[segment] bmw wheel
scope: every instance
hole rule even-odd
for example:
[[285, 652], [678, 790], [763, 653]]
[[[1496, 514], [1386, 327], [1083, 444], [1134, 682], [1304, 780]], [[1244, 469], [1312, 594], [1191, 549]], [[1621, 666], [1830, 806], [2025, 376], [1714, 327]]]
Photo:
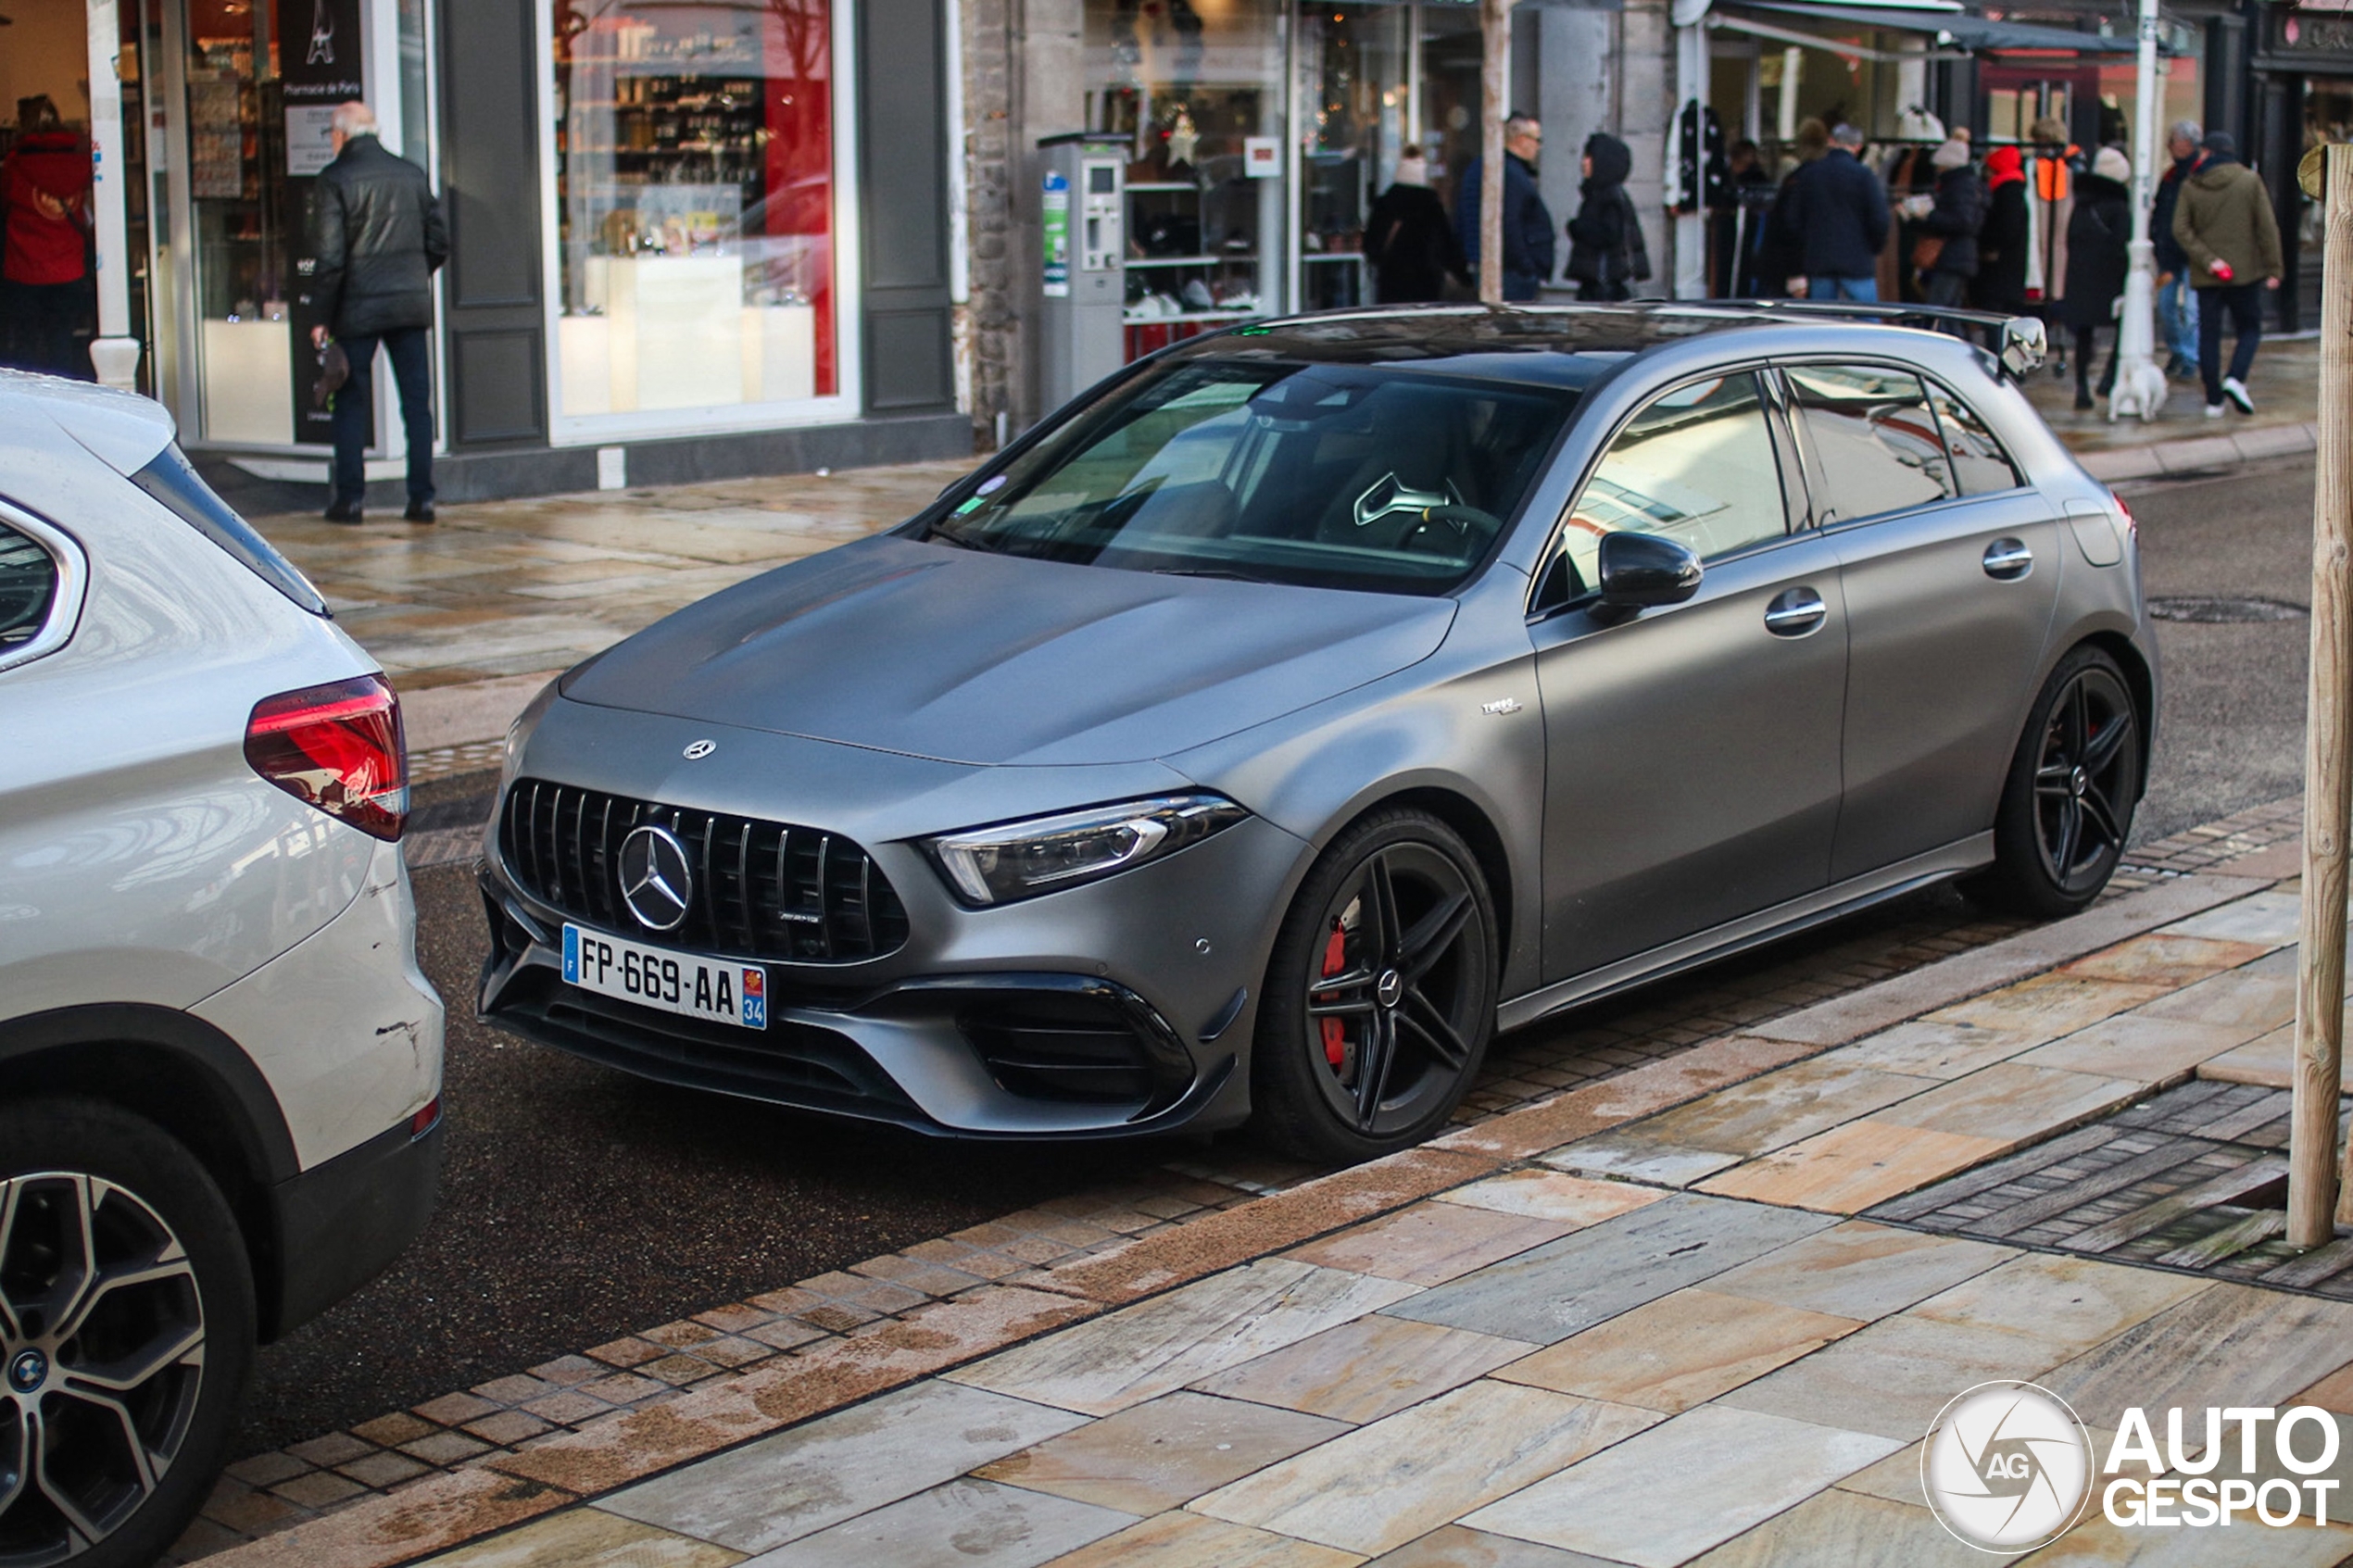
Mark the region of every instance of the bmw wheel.
[[2097, 647], [2082, 646], [2064, 658], [2040, 694], [2012, 763], [1995, 822], [1996, 863], [1971, 884], [1971, 892], [2019, 912], [2047, 918], [2075, 914], [2097, 897], [2120, 862], [2142, 789], [2143, 746], [2140, 716], [2124, 674], [2112, 657]]
[[172, 1545], [207, 1494], [231, 1435], [254, 1340], [254, 1288], [240, 1235], [217, 1185], [185, 1148], [147, 1123], [94, 1101], [51, 1098], [0, 1110], [0, 1568], [121, 1568], [152, 1562]]
[[1410, 1146], [1438, 1131], [1473, 1081], [1493, 1031], [1498, 981], [1496, 923], [1491, 894], [1469, 848], [1450, 827], [1423, 812], [1396, 810], [1372, 816], [1344, 832], [1317, 862], [1294, 900], [1275, 947], [1253, 1054], [1254, 1086], [1262, 1132], [1284, 1150], [1316, 1160], [1359, 1161]]

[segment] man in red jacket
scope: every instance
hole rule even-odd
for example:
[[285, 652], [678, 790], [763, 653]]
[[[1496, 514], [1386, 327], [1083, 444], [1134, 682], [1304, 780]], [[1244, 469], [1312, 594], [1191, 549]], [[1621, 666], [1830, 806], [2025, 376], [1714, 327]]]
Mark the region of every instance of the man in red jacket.
[[19, 102], [19, 137], [0, 169], [0, 202], [5, 204], [5, 253], [0, 258], [0, 279], [6, 282], [6, 313], [16, 345], [14, 359], [25, 368], [91, 380], [91, 366], [75, 349], [74, 330], [82, 314], [92, 164], [88, 148], [80, 136], [63, 129], [54, 102], [43, 94]]

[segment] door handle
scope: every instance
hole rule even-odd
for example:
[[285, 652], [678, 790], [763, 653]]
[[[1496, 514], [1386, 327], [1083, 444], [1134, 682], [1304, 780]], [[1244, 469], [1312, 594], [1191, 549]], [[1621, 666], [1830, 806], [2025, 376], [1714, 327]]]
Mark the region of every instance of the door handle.
[[1996, 540], [1988, 546], [1982, 558], [1983, 569], [1988, 575], [1998, 580], [2012, 581], [2026, 577], [2034, 562], [2032, 551], [2020, 539], [2006, 537]]
[[1818, 629], [1827, 620], [1827, 608], [1822, 598], [1808, 586], [1786, 590], [1770, 602], [1764, 615], [1765, 627], [1774, 635], [1791, 638], [1802, 637]]

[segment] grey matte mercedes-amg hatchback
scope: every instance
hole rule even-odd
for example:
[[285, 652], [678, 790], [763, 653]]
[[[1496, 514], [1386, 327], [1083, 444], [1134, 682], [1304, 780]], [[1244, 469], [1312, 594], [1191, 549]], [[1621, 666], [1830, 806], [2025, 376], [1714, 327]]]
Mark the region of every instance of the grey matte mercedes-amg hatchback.
[[483, 880], [495, 942], [481, 989], [484, 1014], [530, 1039], [669, 1082], [961, 1135], [1107, 1136], [1253, 1122], [1277, 1144], [1315, 1159], [1361, 1159], [1428, 1135], [1457, 1104], [1495, 1032], [1945, 878], [1968, 875], [1985, 897], [2045, 916], [2082, 908], [2115, 869], [2145, 780], [2158, 684], [2129, 512], [2056, 441], [1989, 354], [1958, 338], [1831, 310], [1691, 306], [1378, 311], [1277, 320], [1183, 344], [1095, 388], [894, 531], [776, 571], [693, 605], [566, 674], [534, 702], [512, 735]]

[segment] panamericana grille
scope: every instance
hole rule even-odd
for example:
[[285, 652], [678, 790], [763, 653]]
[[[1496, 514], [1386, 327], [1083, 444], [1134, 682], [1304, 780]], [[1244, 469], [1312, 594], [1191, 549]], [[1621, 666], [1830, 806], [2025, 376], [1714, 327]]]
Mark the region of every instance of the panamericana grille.
[[683, 809], [529, 778], [517, 780], [508, 796], [499, 833], [504, 865], [527, 893], [568, 915], [620, 933], [640, 932], [621, 897], [616, 860], [623, 839], [637, 825], [655, 822], [681, 841], [694, 868], [694, 894], [685, 922], [657, 938], [664, 944], [718, 956], [816, 962], [848, 962], [885, 956], [903, 945], [910, 930], [901, 899], [864, 849], [849, 838], [800, 826]]

